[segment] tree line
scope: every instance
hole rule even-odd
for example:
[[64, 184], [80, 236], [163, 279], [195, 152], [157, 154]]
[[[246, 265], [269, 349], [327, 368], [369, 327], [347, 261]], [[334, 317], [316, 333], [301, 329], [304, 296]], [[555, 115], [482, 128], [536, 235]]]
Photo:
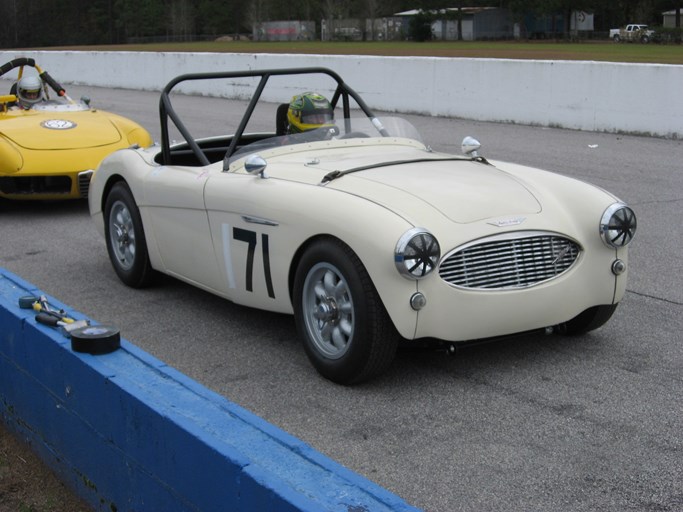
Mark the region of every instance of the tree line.
[[199, 35], [207, 38], [236, 34], [251, 34], [253, 25], [260, 22], [287, 20], [311, 20], [319, 24], [321, 19], [377, 19], [410, 9], [432, 10], [437, 9], [487, 6], [509, 8], [515, 20], [521, 21], [528, 15], [538, 16], [560, 14], [567, 16], [572, 10], [582, 10], [594, 13], [595, 30], [604, 31], [632, 22], [661, 25], [662, 12], [681, 8], [682, 0], [409, 0], [71, 0], [63, 2], [52, 0], [0, 0], [0, 17], [3, 21], [3, 28], [0, 32], [0, 48], [44, 47], [69, 45], [119, 44], [152, 38], [172, 40], [195, 39]]

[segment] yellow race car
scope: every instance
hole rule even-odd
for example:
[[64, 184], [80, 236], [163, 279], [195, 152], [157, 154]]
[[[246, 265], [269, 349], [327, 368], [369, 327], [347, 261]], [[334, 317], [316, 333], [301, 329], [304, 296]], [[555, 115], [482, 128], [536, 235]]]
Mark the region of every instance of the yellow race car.
[[[133, 146], [148, 147], [153, 142], [149, 133], [137, 123], [115, 114], [91, 108], [87, 100], [74, 101], [67, 95], [65, 90], [46, 72], [36, 65], [34, 59], [21, 57], [0, 66], [0, 77], [18, 67], [17, 80], [7, 95], [0, 95], [0, 198], [44, 200], [87, 198], [91, 175], [103, 158], [116, 150]], [[24, 67], [34, 68], [35, 72], [24, 73]], [[54, 94], [54, 98], [50, 98], [50, 89]]]

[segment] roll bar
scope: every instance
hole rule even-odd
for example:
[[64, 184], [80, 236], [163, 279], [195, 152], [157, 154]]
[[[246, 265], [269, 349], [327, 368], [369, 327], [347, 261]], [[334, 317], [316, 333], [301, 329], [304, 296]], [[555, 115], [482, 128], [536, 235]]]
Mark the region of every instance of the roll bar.
[[198, 161], [205, 165], [210, 163], [172, 106], [169, 95], [175, 86], [185, 81], [260, 77], [260, 80], [248, 105], [244, 115], [232, 139], [226, 154], [226, 159], [230, 157], [237, 149], [238, 142], [242, 136], [269, 79], [273, 76], [313, 74], [323, 74], [328, 76], [336, 82], [337, 86], [330, 102], [334, 110], [341, 98], [343, 113], [347, 123], [350, 116], [350, 98], [352, 98], [368, 118], [374, 119], [375, 115], [353, 89], [348, 86], [337, 73], [327, 68], [321, 67], [306, 67], [302, 68], [292, 68], [222, 72], [214, 72], [187, 74], [176, 77], [167, 84], [162, 91], [160, 101], [161, 153], [162, 164], [171, 163], [170, 142], [169, 138], [168, 121], [170, 119], [185, 139]]
[[41, 79], [46, 83], [60, 96], [66, 96], [66, 92], [64, 88], [51, 77], [47, 72], [42, 70], [35, 62], [33, 58], [20, 57], [12, 60], [0, 66], [0, 76], [18, 67], [22, 68], [26, 66], [34, 67], [38, 72]]

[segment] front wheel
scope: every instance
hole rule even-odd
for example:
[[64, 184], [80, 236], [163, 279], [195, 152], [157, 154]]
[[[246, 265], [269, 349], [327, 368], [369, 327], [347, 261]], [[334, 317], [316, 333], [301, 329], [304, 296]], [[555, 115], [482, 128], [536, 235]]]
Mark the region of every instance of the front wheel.
[[385, 371], [391, 363], [395, 355], [399, 337], [364, 266], [358, 257], [347, 245], [336, 239], [321, 239], [306, 250], [297, 268], [293, 293], [296, 325], [308, 357], [319, 373], [331, 381], [341, 384], [355, 384], [369, 379]]
[[105, 237], [109, 256], [115, 271], [118, 276], [126, 285], [137, 288], [148, 286], [152, 282], [153, 273], [148, 254], [142, 222], [138, 208], [130, 190], [124, 182], [119, 182], [113, 186], [107, 197], [105, 205]]

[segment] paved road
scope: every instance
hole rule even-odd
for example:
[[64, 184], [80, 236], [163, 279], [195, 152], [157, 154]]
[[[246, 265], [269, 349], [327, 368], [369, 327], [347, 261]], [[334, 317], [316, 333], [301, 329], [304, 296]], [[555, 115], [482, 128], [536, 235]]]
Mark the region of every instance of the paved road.
[[[639, 215], [639, 231], [631, 252], [631, 273], [627, 296], [610, 323], [592, 334], [578, 338], [532, 337], [463, 351], [455, 358], [432, 352], [402, 351], [387, 376], [359, 387], [340, 387], [320, 378], [306, 360], [290, 317], [245, 309], [171, 279], [145, 291], [129, 290], [116, 279], [106, 256], [105, 246], [91, 225], [85, 203], [0, 203], [0, 264], [98, 321], [117, 325], [127, 339], [209, 387], [311, 444], [317, 449], [429, 512], [496, 510], [553, 511], [683, 511], [683, 281], [681, 211], [683, 200], [683, 142], [648, 138], [409, 116], [435, 148], [456, 151], [464, 135], [480, 137], [485, 156], [552, 169], [606, 187], [631, 204]], [[158, 136], [158, 94], [91, 88], [92, 104], [136, 118]], [[235, 106], [228, 101], [184, 99], [199, 134], [215, 133]], [[72, 96], [80, 95], [83, 88], [71, 87]]]

